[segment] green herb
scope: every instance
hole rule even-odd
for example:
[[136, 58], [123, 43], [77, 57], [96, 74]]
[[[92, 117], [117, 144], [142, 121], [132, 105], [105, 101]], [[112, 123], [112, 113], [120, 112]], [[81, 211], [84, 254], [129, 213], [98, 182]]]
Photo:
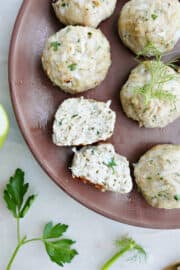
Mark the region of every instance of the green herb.
[[27, 182], [25, 185], [24, 180], [24, 173], [22, 170], [18, 169], [17, 169], [14, 175], [14, 176], [11, 177], [8, 184], [7, 183], [6, 188], [4, 191], [4, 200], [6, 201], [7, 207], [11, 212], [13, 215], [17, 220], [24, 217], [27, 212], [31, 206], [36, 196], [34, 195], [29, 196], [25, 203], [24, 201], [24, 197], [28, 190], [29, 186], [29, 185]]
[[77, 68], [77, 64], [72, 64], [67, 67], [72, 71], [73, 71]]
[[152, 180], [152, 177], [146, 177], [147, 180]]
[[153, 14], [152, 13], [151, 18], [154, 20], [156, 20], [158, 16], [159, 15]]
[[51, 222], [45, 225], [42, 237], [27, 239], [27, 236], [21, 236], [20, 229], [20, 219], [24, 217], [27, 213], [30, 208], [36, 197], [35, 195], [31, 195], [24, 201], [24, 196], [28, 193], [29, 184], [24, 182], [24, 173], [21, 169], [17, 169], [14, 174], [10, 179], [4, 191], [4, 199], [8, 208], [16, 219], [17, 223], [17, 245], [12, 255], [6, 268], [6, 270], [10, 270], [17, 254], [20, 249], [25, 245], [31, 242], [40, 241], [44, 243], [47, 252], [51, 260], [61, 266], [62, 266], [66, 263], [70, 263], [76, 254], [77, 256], [77, 251], [70, 248], [75, 242], [69, 239], [60, 238], [63, 234], [68, 228], [68, 226], [64, 224], [59, 224], [61, 223], [55, 225]]
[[78, 116], [78, 114], [74, 114], [74, 116], [73, 114], [71, 118], [74, 118]]
[[62, 3], [61, 6], [64, 7], [68, 6], [68, 4], [64, 3]]
[[114, 167], [117, 166], [117, 165], [114, 158], [113, 158], [106, 164], [105, 164], [107, 167], [112, 169], [113, 171], [114, 174], [115, 172], [115, 171]]
[[142, 56], [154, 55], [156, 58], [160, 58], [162, 54], [155, 46], [152, 42], [149, 41], [142, 50], [137, 53], [137, 58], [141, 57]]
[[111, 266], [122, 256], [126, 253], [130, 251], [134, 251], [135, 253], [134, 257], [132, 258], [137, 258], [138, 255], [140, 259], [142, 257], [146, 258], [147, 256], [146, 251], [132, 239], [130, 238], [125, 237], [118, 241], [117, 242], [117, 246], [121, 249], [111, 258], [102, 266], [101, 270], [106, 270], [110, 269]]
[[180, 201], [180, 194], [176, 194], [174, 197], [175, 200]]
[[88, 32], [88, 37], [91, 38], [92, 34], [91, 32]]
[[178, 64], [180, 60], [180, 57], [176, 57], [178, 58], [175, 58], [170, 61], [166, 62], [166, 66], [167, 65], [172, 68], [178, 72], [179, 66]]
[[151, 99], [156, 98], [160, 100], [167, 101], [174, 103], [176, 99], [175, 95], [167, 91], [163, 90], [163, 85], [169, 81], [173, 80], [176, 76], [173, 74], [169, 74], [167, 67], [160, 59], [161, 58], [157, 58], [157, 59], [152, 61], [146, 62], [144, 63], [150, 74], [150, 82], [141, 87], [137, 88], [134, 89], [134, 92], [143, 96], [145, 101], [145, 105], [148, 105]]
[[57, 51], [59, 47], [60, 46], [62, 46], [60, 45], [62, 44], [57, 41], [53, 42], [50, 43], [52, 44], [50, 44], [54, 51]]

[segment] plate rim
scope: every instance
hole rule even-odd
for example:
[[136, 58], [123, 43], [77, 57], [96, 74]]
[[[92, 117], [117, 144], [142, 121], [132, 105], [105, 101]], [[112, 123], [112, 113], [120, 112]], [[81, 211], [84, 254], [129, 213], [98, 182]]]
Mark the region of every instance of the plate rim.
[[15, 54], [16, 43], [20, 25], [21, 25], [21, 20], [23, 16], [25, 10], [30, 0], [23, 0], [17, 15], [13, 29], [11, 35], [9, 50], [8, 61], [8, 76], [9, 88], [12, 105], [17, 123], [21, 133], [30, 151], [37, 162], [43, 170], [58, 187], [69, 196], [76, 201], [82, 205], [90, 210], [99, 214], [105, 217], [120, 223], [140, 228], [149, 229], [155, 229], [164, 230], [179, 229], [180, 226], [176, 225], [166, 225], [162, 229], [162, 226], [154, 224], [148, 225], [149, 224], [144, 224], [135, 220], [130, 221], [126, 218], [122, 217], [118, 218], [112, 214], [102, 210], [93, 206], [88, 202], [83, 200], [83, 198], [80, 198], [74, 194], [73, 194], [68, 190], [61, 184], [59, 184], [55, 176], [49, 171], [48, 166], [41, 161], [38, 155], [38, 153], [29, 140], [24, 127], [20, 115], [18, 111], [18, 104], [15, 93], [12, 79], [13, 75], [13, 61]]

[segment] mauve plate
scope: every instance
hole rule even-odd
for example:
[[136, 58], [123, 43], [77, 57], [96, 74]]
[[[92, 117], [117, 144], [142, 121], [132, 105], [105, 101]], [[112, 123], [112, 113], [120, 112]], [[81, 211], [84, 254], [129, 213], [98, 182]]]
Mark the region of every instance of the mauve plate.
[[[72, 152], [70, 148], [64, 148], [53, 145], [51, 138], [53, 116], [60, 103], [65, 99], [71, 97], [52, 85], [42, 70], [40, 58], [45, 41], [50, 35], [63, 27], [56, 18], [51, 7], [50, 0], [25, 0], [22, 6], [16, 22], [12, 38], [9, 61], [9, 77], [12, 100], [17, 120], [24, 136], [32, 152], [41, 165], [51, 178], [66, 192], [84, 205], [97, 212], [105, 216], [118, 221], [129, 224], [144, 227], [165, 229], [169, 228], [180, 228], [180, 210], [166, 210], [156, 209], [149, 206], [138, 192], [135, 187], [132, 193], [126, 195], [122, 195], [110, 192], [102, 193], [94, 188], [72, 179], [71, 174], [68, 168], [72, 156]], [[93, 98], [104, 101], [112, 100], [112, 109], [116, 111], [117, 115], [117, 120], [114, 135], [110, 141], [114, 144], [117, 152], [127, 157], [131, 163], [137, 162], [140, 156], [152, 146], [161, 143], [180, 143], [180, 119], [163, 129], [149, 129], [139, 128], [137, 123], [127, 118], [122, 111], [119, 99], [119, 92], [121, 87], [126, 80], [131, 69], [137, 64], [132, 53], [122, 44], [118, 36], [117, 29], [117, 23], [119, 12], [126, 0], [119, 0], [114, 15], [99, 26], [110, 41], [112, 49], [112, 66], [105, 81], [98, 87], [85, 93], [84, 97]], [[180, 44], [176, 46], [176, 51], [180, 51]]]

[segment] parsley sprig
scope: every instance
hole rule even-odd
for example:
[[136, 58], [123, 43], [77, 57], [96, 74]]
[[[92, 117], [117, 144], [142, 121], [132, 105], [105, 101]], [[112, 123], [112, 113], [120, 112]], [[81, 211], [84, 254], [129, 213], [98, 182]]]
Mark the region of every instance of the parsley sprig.
[[147, 255], [146, 251], [138, 244], [131, 238], [125, 237], [124, 237], [116, 242], [118, 248], [120, 248], [118, 252], [112, 257], [102, 266], [101, 270], [106, 270], [110, 269], [111, 266], [122, 256], [126, 253], [132, 251], [133, 251], [134, 255], [132, 259], [139, 259], [143, 258], [146, 259]]
[[19, 250], [25, 245], [31, 242], [37, 241], [41, 241], [44, 245], [47, 252], [52, 262], [54, 262], [60, 266], [64, 266], [65, 263], [70, 263], [74, 257], [78, 254], [76, 250], [71, 248], [75, 241], [65, 238], [61, 238], [68, 228], [68, 226], [64, 224], [59, 223], [55, 225], [51, 222], [47, 223], [44, 228], [42, 236], [37, 238], [27, 239], [27, 236], [21, 236], [20, 229], [20, 219], [24, 218], [30, 208], [36, 197], [36, 195], [31, 195], [25, 200], [24, 196], [28, 193], [29, 184], [24, 182], [24, 172], [20, 169], [16, 169], [14, 176], [11, 177], [4, 191], [4, 199], [6, 203], [7, 207], [16, 219], [17, 223], [17, 245], [12, 255], [6, 268], [6, 270], [10, 270], [16, 256]]

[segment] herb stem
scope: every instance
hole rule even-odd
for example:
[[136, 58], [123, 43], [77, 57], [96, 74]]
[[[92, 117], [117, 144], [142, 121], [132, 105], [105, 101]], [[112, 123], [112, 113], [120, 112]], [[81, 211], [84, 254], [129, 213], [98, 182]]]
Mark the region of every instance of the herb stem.
[[10, 270], [14, 260], [17, 254], [20, 249], [24, 244], [24, 241], [26, 237], [25, 237], [21, 240], [20, 241], [16, 247], [12, 255], [6, 268], [6, 270]]
[[43, 241], [43, 238], [34, 238], [24, 241], [24, 245], [25, 244], [36, 241]]
[[20, 231], [20, 219], [18, 216], [16, 220], [17, 220], [17, 238], [18, 244], [19, 244], [21, 240]]
[[130, 250], [131, 250], [132, 247], [129, 245], [123, 248], [112, 257], [102, 266], [101, 270], [108, 270], [112, 264], [113, 265], [119, 258], [119, 257], [123, 256], [122, 255]]
[[[11, 257], [7, 266], [6, 270], [10, 270], [16, 256], [21, 247], [26, 244], [34, 241], [41, 241], [44, 239], [40, 238], [34, 238], [27, 240], [26, 239], [26, 235], [23, 239], [18, 242], [18, 244], [15, 249]], [[18, 223], [18, 218], [17, 221]]]

